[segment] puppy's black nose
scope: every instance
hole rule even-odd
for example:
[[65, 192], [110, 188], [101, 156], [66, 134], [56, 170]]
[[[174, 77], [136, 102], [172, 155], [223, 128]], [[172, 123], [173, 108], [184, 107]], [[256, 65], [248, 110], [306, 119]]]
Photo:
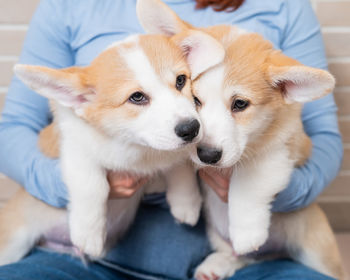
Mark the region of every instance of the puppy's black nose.
[[215, 148], [201, 146], [197, 147], [197, 154], [200, 160], [205, 163], [208, 164], [214, 164], [218, 162], [221, 159], [222, 155], [222, 150], [219, 150]]
[[175, 131], [176, 135], [180, 137], [182, 139], [187, 142], [191, 142], [198, 134], [199, 133], [200, 125], [199, 121], [195, 119], [190, 119], [192, 120], [187, 120], [182, 122], [177, 125], [176, 124]]

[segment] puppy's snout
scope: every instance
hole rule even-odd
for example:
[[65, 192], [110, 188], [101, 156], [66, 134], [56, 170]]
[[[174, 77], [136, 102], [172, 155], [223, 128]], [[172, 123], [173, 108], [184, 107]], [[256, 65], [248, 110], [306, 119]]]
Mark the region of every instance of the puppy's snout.
[[208, 164], [214, 164], [216, 163], [221, 159], [222, 155], [222, 150], [217, 150], [219, 149], [208, 147], [201, 146], [197, 147], [197, 154], [200, 160], [205, 163]]
[[195, 119], [190, 119], [192, 120], [187, 120], [180, 123], [176, 125], [175, 130], [176, 135], [180, 137], [182, 139], [187, 142], [191, 142], [198, 134], [199, 133], [200, 125], [199, 121]]

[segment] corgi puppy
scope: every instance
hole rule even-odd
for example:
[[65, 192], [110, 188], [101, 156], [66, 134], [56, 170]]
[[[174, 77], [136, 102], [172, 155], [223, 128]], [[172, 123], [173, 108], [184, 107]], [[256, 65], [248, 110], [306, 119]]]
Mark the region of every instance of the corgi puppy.
[[[139, 12], [144, 14], [141, 18], [142, 25], [148, 32], [181, 36], [193, 30], [202, 30], [222, 43], [226, 53], [223, 62], [211, 68], [193, 80], [193, 91], [203, 130], [203, 137], [192, 155], [192, 160], [201, 168], [213, 167], [226, 173], [229, 168], [232, 172], [230, 181], [228, 203], [224, 203], [209, 186], [203, 182], [205, 209], [209, 236], [214, 252], [201, 263], [195, 273], [195, 279], [221, 279], [232, 276], [236, 270], [249, 263], [250, 257], [274, 253], [282, 253], [320, 272], [340, 279], [344, 277], [341, 261], [335, 238], [324, 214], [318, 206], [314, 204], [304, 209], [289, 213], [270, 214], [271, 203], [277, 194], [287, 186], [294, 168], [305, 163], [310, 155], [312, 143], [304, 131], [301, 117], [302, 103], [321, 98], [333, 90], [336, 80], [326, 71], [305, 66], [274, 49], [271, 43], [254, 33], [250, 33], [233, 26], [218, 26], [196, 29], [184, 22], [160, 0], [140, 0]], [[252, 255], [246, 255], [252, 252], [257, 252]]]
[[74, 67], [58, 70], [40, 66], [16, 65], [14, 69], [17, 76], [29, 87], [50, 100], [54, 116], [54, 123], [41, 132], [40, 141], [41, 147], [48, 156], [59, 157], [64, 181], [69, 193], [69, 211], [53, 208], [32, 197], [23, 190], [2, 209], [0, 215], [0, 264], [14, 262], [23, 257], [43, 234], [68, 220], [71, 242], [82, 252], [93, 258], [97, 258], [103, 255], [107, 233], [115, 241], [125, 233], [134, 217], [144, 190], [139, 190], [136, 194], [127, 199], [108, 200], [109, 190], [106, 174], [107, 170], [123, 171], [142, 176], [152, 176], [164, 171], [168, 186], [167, 197], [172, 213], [178, 221], [192, 225], [196, 224], [201, 208], [201, 199], [194, 171], [186, 162], [189, 157], [189, 149], [202, 138], [202, 133], [200, 121], [196, 111], [191, 89], [191, 80], [224, 59], [224, 51], [221, 45], [212, 37], [200, 31], [193, 31], [180, 39], [162, 35], [135, 35], [113, 45], [104, 51], [87, 67]]

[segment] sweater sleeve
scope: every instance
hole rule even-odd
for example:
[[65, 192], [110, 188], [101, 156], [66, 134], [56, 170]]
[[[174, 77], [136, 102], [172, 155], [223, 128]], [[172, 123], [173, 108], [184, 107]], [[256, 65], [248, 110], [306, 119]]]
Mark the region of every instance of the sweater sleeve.
[[[337, 117], [337, 108], [334, 100], [333, 93], [321, 99], [305, 104], [303, 109], [302, 116], [304, 128], [306, 132], [311, 138], [313, 146], [311, 157], [304, 166], [295, 169], [292, 175], [290, 183], [277, 197], [273, 204], [273, 211], [292, 211], [306, 206], [313, 202], [316, 198], [336, 176], [340, 169], [343, 153], [342, 141], [338, 126]], [[287, 26], [285, 30], [284, 39], [282, 43], [282, 50], [285, 54], [298, 60], [302, 63], [309, 66], [318, 68], [327, 69], [327, 63], [319, 24], [310, 4], [309, 0], [287, 0]]]
[[[61, 179], [59, 161], [48, 158], [40, 152], [37, 145], [39, 132], [50, 123], [52, 118], [47, 99], [40, 96], [26, 87], [21, 81], [14, 77], [9, 88], [0, 124], [0, 172], [6, 175], [25, 187], [28, 192], [47, 203], [57, 207], [65, 206], [67, 202], [67, 189]], [[42, 65], [55, 68], [70, 67], [74, 63], [69, 44], [69, 29], [64, 23], [64, 2], [60, 0], [42, 0], [39, 5], [32, 19], [20, 58], [20, 63]]]

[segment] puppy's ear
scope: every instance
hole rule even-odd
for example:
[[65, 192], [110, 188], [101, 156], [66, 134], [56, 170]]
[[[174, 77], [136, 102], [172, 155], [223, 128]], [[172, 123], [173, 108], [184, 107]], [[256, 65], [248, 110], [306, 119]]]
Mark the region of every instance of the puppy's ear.
[[141, 25], [147, 33], [154, 34], [161, 34], [171, 36], [175, 34], [180, 33], [192, 27], [189, 24], [183, 21], [165, 4], [159, 0], [137, 0], [136, 10], [139, 21]]
[[203, 72], [223, 61], [225, 54], [223, 46], [215, 39], [209, 35], [201, 31], [197, 30], [189, 24], [183, 21], [166, 5], [160, 0], [138, 0], [136, 9], [139, 20], [141, 24], [147, 33], [156, 34], [161, 34], [169, 36], [174, 36], [172, 39], [182, 50], [187, 59], [191, 72], [191, 78], [194, 79]]
[[201, 31], [195, 30], [188, 30], [172, 37], [172, 39], [181, 49], [186, 57], [186, 59], [191, 71], [191, 78], [192, 80], [196, 79], [199, 75], [207, 70], [212, 67], [220, 63], [224, 60], [225, 55], [225, 51], [223, 47], [216, 39], [209, 35]]
[[285, 102], [290, 103], [298, 102], [301, 103], [308, 102], [322, 97], [332, 92], [335, 86], [335, 78], [327, 71], [302, 65], [297, 61], [286, 56], [279, 52], [276, 52], [271, 55], [267, 69], [269, 79], [272, 84], [272, 86], [280, 88], [284, 96]]
[[74, 67], [58, 70], [40, 66], [34, 66], [17, 64], [14, 68], [15, 73], [21, 81], [22, 81], [29, 87], [41, 95], [50, 99], [54, 99], [63, 106], [70, 107], [77, 109], [83, 104], [90, 101], [95, 96], [95, 92], [93, 88], [85, 83], [85, 68], [78, 67]]

